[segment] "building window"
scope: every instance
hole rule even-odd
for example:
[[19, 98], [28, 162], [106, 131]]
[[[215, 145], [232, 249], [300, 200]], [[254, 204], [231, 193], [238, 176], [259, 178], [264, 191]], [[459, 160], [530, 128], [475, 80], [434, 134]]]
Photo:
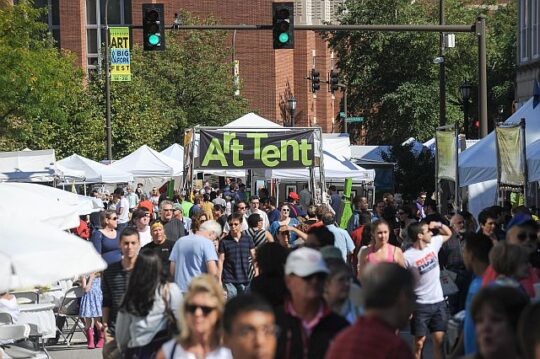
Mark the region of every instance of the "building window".
[[[101, 69], [102, 63], [102, 49], [105, 39], [105, 30], [101, 28], [105, 21], [105, 6], [106, 0], [86, 0], [86, 18], [87, 40], [87, 67], [88, 73]], [[108, 26], [123, 26], [132, 24], [131, 0], [108, 0]]]
[[[33, 4], [37, 8], [46, 8], [48, 12], [42, 16], [41, 20], [48, 25], [48, 30], [51, 35], [55, 41], [55, 46], [60, 48], [60, 17], [59, 0], [34, 0]], [[17, 5], [21, 2], [18, 0], [14, 0], [12, 4]]]
[[520, 35], [519, 42], [520, 46], [519, 50], [520, 56], [520, 62], [523, 63], [529, 61], [529, 41], [530, 37], [529, 16], [529, 0], [520, 0], [519, 29]]
[[540, 0], [531, 0], [531, 38], [532, 58], [534, 59], [539, 57], [539, 45], [540, 45], [538, 21], [539, 19], [539, 8]]

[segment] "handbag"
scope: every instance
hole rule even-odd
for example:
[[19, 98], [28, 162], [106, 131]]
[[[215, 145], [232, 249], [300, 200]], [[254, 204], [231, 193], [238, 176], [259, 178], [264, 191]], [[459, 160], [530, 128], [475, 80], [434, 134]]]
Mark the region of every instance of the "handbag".
[[154, 337], [151, 342], [143, 346], [127, 348], [124, 353], [124, 359], [154, 359], [162, 346], [166, 342], [179, 334], [177, 323], [169, 304], [170, 295], [168, 286], [164, 285], [162, 292], [162, 298], [165, 303], [164, 315], [167, 321], [166, 328], [157, 333]]
[[162, 297], [165, 303], [165, 310], [164, 315], [166, 316], [167, 322], [166, 328], [167, 334], [170, 338], [176, 336], [180, 333], [176, 319], [169, 304], [170, 294], [168, 285], [165, 285], [163, 292]]
[[440, 273], [440, 280], [444, 296], [449, 296], [457, 293], [459, 290], [455, 282], [455, 277], [456, 279], [457, 274], [446, 269], [442, 269]]

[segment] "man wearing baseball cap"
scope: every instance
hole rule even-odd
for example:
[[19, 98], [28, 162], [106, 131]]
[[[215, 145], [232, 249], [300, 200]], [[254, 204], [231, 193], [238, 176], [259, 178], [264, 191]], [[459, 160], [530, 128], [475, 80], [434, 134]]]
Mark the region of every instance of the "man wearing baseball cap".
[[291, 211], [290, 212], [290, 216], [291, 218], [304, 217], [307, 215], [306, 214], [298, 204], [299, 196], [296, 192], [289, 192], [288, 197], [288, 203], [290, 207]]
[[329, 271], [320, 253], [313, 249], [304, 247], [294, 251], [288, 256], [285, 267], [285, 281], [290, 295], [283, 306], [276, 309], [276, 322], [280, 329], [276, 358], [308, 358], [312, 359], [323, 358], [333, 337], [349, 324], [345, 319], [331, 311], [324, 301], [323, 296], [324, 281]]

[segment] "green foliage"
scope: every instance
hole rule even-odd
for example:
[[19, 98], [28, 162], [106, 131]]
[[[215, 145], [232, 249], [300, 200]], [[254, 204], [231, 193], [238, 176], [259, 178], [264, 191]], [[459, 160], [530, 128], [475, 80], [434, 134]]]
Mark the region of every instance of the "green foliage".
[[91, 142], [80, 141], [83, 138], [96, 139], [93, 130], [95, 126], [95, 106], [85, 98], [82, 71], [74, 66], [74, 57], [70, 54], [58, 51], [53, 45], [52, 39], [46, 31], [46, 26], [38, 20], [42, 13], [25, 2], [15, 6], [8, 6], [0, 9], [0, 89], [0, 145], [3, 150], [18, 150], [28, 147], [34, 149], [55, 148], [60, 156], [71, 154], [74, 150], [83, 153], [95, 153], [100, 149]]
[[430, 194], [434, 191], [435, 183], [435, 166], [434, 159], [430, 151], [425, 150], [418, 154], [415, 154], [412, 149], [414, 145], [395, 145], [391, 147], [388, 154], [383, 152], [382, 156], [385, 161], [395, 163], [395, 172], [396, 192], [402, 194], [404, 200], [414, 200], [421, 191], [425, 191]]
[[[159, 52], [145, 52], [138, 44], [131, 50], [132, 82], [111, 82], [111, 113], [113, 137], [113, 153], [115, 158], [119, 158], [131, 152], [145, 143], [159, 151], [174, 142], [182, 143], [182, 134], [186, 128], [198, 125], [219, 126], [231, 121], [244, 114], [248, 111], [247, 103], [242, 97], [234, 96], [233, 89], [232, 66], [230, 59], [230, 52], [224, 44], [226, 34], [222, 32], [194, 32], [166, 31], [166, 50]], [[103, 74], [90, 83], [91, 92], [100, 104], [100, 108], [105, 108], [104, 95], [104, 79]], [[201, 23], [199, 19], [193, 18], [187, 13], [183, 13], [183, 23]]]
[[[432, 137], [439, 120], [439, 66], [432, 63], [439, 50], [439, 33], [387, 32], [336, 32], [325, 36], [329, 38], [331, 46], [338, 55], [338, 66], [345, 81], [349, 86], [349, 112], [366, 117], [367, 141], [372, 144], [398, 144], [410, 137], [425, 141]], [[514, 1], [491, 12], [470, 5], [474, 1], [460, 0], [445, 0], [445, 16], [447, 24], [473, 24], [481, 13], [487, 14], [488, 86], [488, 118], [494, 118], [500, 105], [504, 106], [505, 115], [509, 114], [513, 97], [513, 78], [515, 74], [515, 59], [517, 10]], [[438, 2], [399, 0], [347, 0], [339, 15], [341, 24], [438, 24]], [[446, 49], [447, 124], [462, 122], [463, 115], [457, 96], [457, 89], [465, 80], [476, 84], [477, 74], [477, 37], [470, 33], [457, 33], [455, 48]], [[473, 93], [471, 110], [476, 108], [476, 93]], [[475, 111], [471, 114], [473, 118], [477, 115]]]
[[[84, 72], [75, 65], [75, 55], [56, 49], [46, 26], [40, 19], [44, 10], [35, 9], [29, 2], [21, 1], [19, 5], [0, 7], [0, 109], [0, 147], [4, 150], [20, 150], [26, 147], [33, 149], [55, 148], [58, 158], [77, 153], [99, 161], [105, 157], [105, 110], [104, 71], [98, 73], [86, 84]], [[234, 119], [248, 111], [247, 102], [242, 98], [233, 95], [232, 70], [229, 50], [224, 44], [226, 34], [221, 32], [167, 32], [167, 51], [144, 53], [139, 45], [132, 50], [132, 82], [111, 82], [111, 94], [113, 149], [114, 158], [120, 158], [144, 144], [160, 150], [175, 142], [182, 142], [181, 134], [185, 128], [197, 125], [221, 125]], [[201, 21], [183, 13], [185, 23]]]

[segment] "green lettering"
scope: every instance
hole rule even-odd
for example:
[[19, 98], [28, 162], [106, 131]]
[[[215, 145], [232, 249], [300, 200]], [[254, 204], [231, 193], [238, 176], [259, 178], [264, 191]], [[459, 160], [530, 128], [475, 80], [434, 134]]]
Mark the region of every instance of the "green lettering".
[[262, 149], [262, 158], [261, 158], [264, 165], [270, 167], [274, 167], [278, 165], [279, 164], [279, 160], [278, 160], [280, 156], [279, 149], [277, 146], [273, 145], [268, 145]]
[[242, 151], [244, 147], [245, 146], [241, 145], [239, 140], [237, 139], [236, 139], [232, 141], [232, 145], [230, 146], [233, 153], [233, 165], [237, 167], [243, 166], [243, 160], [240, 160], [239, 155], [240, 157], [240, 151]]
[[253, 138], [254, 140], [254, 159], [261, 159], [261, 138], [268, 138], [268, 134], [262, 133], [247, 133], [246, 136], [248, 138]]
[[219, 161], [222, 167], [227, 167], [228, 165], [227, 161], [224, 154], [224, 153], [218, 138], [213, 138], [210, 143], [205, 155], [205, 156], [201, 165], [202, 167], [206, 167], [210, 161]]
[[308, 143], [307, 139], [302, 139], [301, 142], [300, 147], [300, 151], [302, 155], [302, 164], [307, 167], [312, 165], [313, 161], [312, 160], [308, 158], [309, 155], [309, 151], [313, 149], [313, 145]]
[[230, 142], [236, 137], [236, 133], [230, 133], [226, 132], [225, 134], [224, 132], [224, 141], [223, 139], [224, 145], [224, 153], [228, 154], [229, 152], [230, 154]]
[[281, 146], [281, 161], [286, 161], [288, 160], [288, 156], [287, 151], [289, 145], [292, 146], [292, 150], [293, 158], [294, 161], [298, 161], [300, 156], [299, 151], [299, 146], [298, 141], [294, 140], [282, 140], [281, 142], [280, 140]]

